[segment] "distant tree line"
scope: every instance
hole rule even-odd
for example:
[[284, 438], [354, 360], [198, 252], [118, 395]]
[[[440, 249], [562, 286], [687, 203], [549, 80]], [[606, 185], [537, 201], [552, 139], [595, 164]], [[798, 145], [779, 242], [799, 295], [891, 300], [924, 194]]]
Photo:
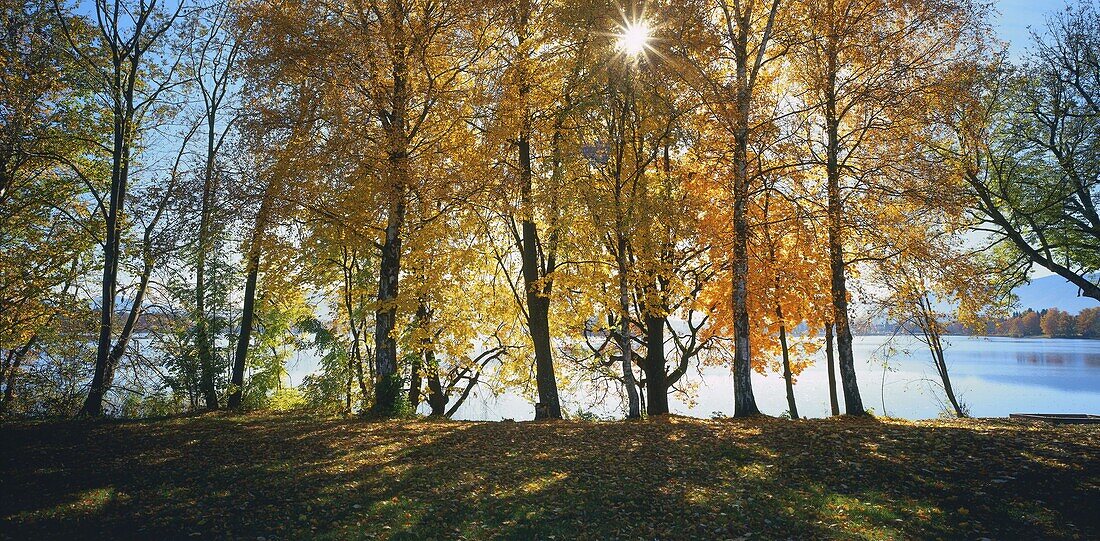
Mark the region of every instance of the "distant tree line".
[[1042, 336], [1062, 338], [1100, 338], [1100, 308], [1091, 308], [1083, 309], [1075, 316], [1057, 308], [1049, 308], [1037, 312], [1031, 309], [1018, 313], [990, 325], [990, 334], [997, 336], [1025, 337]]

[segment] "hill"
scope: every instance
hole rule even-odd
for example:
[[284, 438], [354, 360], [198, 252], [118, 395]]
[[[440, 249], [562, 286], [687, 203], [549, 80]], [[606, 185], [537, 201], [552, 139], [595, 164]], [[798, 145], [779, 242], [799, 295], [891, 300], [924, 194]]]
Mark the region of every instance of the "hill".
[[1091, 298], [1079, 296], [1079, 290], [1076, 286], [1059, 276], [1053, 275], [1034, 279], [1029, 283], [1016, 288], [1013, 292], [1019, 297], [1018, 308], [1021, 312], [1028, 309], [1039, 311], [1045, 309], [1055, 307], [1075, 315], [1084, 308], [1100, 307], [1100, 302]]
[[1100, 427], [1054, 427], [1006, 421], [786, 420], [765, 418], [743, 421], [682, 419], [597, 423], [574, 422], [490, 423], [418, 421], [379, 422], [286, 415], [215, 415], [154, 421], [23, 423], [0, 425], [3, 497], [0, 501], [0, 538], [21, 539], [145, 538], [150, 539], [550, 539], [999, 538], [1100, 538], [1100, 470]]

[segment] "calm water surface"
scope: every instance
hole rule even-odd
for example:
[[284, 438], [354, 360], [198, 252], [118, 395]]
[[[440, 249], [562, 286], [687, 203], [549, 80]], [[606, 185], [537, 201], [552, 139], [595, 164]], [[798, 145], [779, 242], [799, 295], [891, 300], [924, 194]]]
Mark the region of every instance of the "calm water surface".
[[[958, 398], [978, 417], [1002, 417], [1014, 412], [1077, 413], [1100, 414], [1100, 341], [1092, 340], [950, 337], [947, 355], [949, 369]], [[941, 413], [943, 398], [929, 352], [913, 339], [866, 336], [854, 338], [857, 378], [865, 406], [880, 414], [913, 419], [935, 418]], [[675, 413], [700, 417], [733, 414], [732, 379], [727, 367], [709, 367], [691, 375], [698, 388], [693, 404], [674, 396], [671, 407]], [[516, 392], [497, 396], [485, 391], [469, 398], [454, 418], [475, 420], [530, 419], [534, 412], [530, 401]], [[820, 418], [829, 414], [827, 372], [821, 351], [820, 360], [797, 377], [795, 392], [800, 415]], [[787, 410], [783, 379], [777, 374], [753, 374], [753, 386], [759, 408], [766, 414], [781, 415]], [[593, 405], [589, 393], [583, 391], [562, 393], [563, 408], [572, 413], [580, 409], [603, 416], [620, 417], [624, 414], [619, 397], [613, 394]]]

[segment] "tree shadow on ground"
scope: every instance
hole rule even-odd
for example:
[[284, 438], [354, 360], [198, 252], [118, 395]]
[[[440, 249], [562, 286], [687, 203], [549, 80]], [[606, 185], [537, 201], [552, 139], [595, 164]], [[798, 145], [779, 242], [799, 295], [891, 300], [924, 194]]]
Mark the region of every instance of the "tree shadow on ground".
[[16, 424], [4, 426], [0, 536], [14, 538], [456, 539], [732, 539], [751, 534], [753, 538], [1094, 538], [1100, 535], [1098, 430], [1094, 428], [1046, 428], [1010, 422], [905, 422], [843, 419], [803, 421], [768, 419], [709, 421], [677, 418], [639, 422], [474, 423], [426, 421], [371, 422], [291, 416], [210, 416], [149, 422]]

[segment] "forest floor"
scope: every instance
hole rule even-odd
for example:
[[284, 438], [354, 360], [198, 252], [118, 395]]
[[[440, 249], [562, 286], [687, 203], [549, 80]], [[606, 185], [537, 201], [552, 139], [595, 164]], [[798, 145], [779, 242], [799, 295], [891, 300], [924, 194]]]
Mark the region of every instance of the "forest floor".
[[1100, 426], [1057, 427], [1001, 420], [912, 422], [883, 419], [780, 420], [705, 420], [678, 418], [632, 422], [456, 422], [417, 420], [378, 422], [285, 414], [207, 415], [145, 421], [6, 423], [0, 426], [0, 539], [142, 538], [147, 539], [639, 539], [1100, 539]]

